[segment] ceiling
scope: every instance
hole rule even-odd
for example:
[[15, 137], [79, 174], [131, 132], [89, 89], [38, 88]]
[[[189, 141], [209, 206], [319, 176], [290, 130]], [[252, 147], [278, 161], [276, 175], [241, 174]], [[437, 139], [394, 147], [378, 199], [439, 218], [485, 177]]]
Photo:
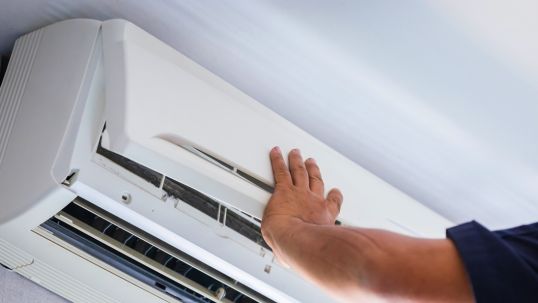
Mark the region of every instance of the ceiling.
[[456, 223], [475, 219], [492, 228], [499, 228], [538, 220], [538, 55], [538, 3], [534, 1], [342, 1], [328, 0], [260, 1], [246, 0], [224, 1], [171, 0], [151, 1], [93, 0], [0, 0], [0, 53], [8, 52], [19, 35], [59, 20], [82, 17], [99, 19], [122, 18], [129, 20], [164, 41], [359, 164]]

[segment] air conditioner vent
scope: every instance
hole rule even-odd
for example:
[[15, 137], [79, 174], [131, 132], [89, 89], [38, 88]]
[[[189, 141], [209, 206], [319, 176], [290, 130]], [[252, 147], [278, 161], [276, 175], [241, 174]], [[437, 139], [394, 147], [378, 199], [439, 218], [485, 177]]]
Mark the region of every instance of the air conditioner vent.
[[96, 152], [101, 155], [113, 162], [119, 165], [127, 170], [143, 179], [155, 186], [159, 187], [162, 181], [163, 175], [155, 171], [136, 162], [122, 156], [106, 149], [102, 147], [100, 138], [97, 148]]
[[226, 226], [234, 230], [240, 234], [246, 237], [267, 249], [271, 250], [267, 243], [265, 241], [262, 236], [260, 227], [254, 223], [248, 220], [237, 213], [232, 211], [226, 211], [226, 216], [223, 220], [225, 225]]
[[267, 243], [263, 239], [261, 232], [259, 220], [243, 212], [238, 212], [222, 205], [201, 193], [176, 181], [166, 177], [164, 182], [163, 189], [169, 196], [174, 197], [181, 200], [222, 224], [254, 242], [266, 249], [271, 250]]
[[220, 204], [214, 200], [201, 193], [170, 178], [166, 177], [163, 184], [163, 189], [170, 197], [174, 197], [184, 202], [200, 211], [208, 216], [217, 220], [219, 211]]
[[[160, 187], [162, 183], [162, 189], [169, 197], [173, 197], [187, 204], [191, 207], [203, 213], [214, 220], [231, 229], [266, 249], [272, 250], [264, 240], [261, 233], [261, 220], [239, 210], [228, 207], [200, 192], [182, 183], [168, 177], [125, 157], [103, 148], [99, 142], [96, 152], [102, 156], [122, 167], [132, 173], [142, 178], [156, 187]], [[240, 170], [236, 173], [242, 173]], [[256, 182], [255, 178], [252, 182]]]
[[264, 296], [197, 260], [151, 236], [82, 199], [78, 198], [54, 217], [45, 222], [42, 226], [59, 238], [114, 267], [161, 291], [165, 292], [183, 302], [234, 302], [239, 303], [274, 302]]

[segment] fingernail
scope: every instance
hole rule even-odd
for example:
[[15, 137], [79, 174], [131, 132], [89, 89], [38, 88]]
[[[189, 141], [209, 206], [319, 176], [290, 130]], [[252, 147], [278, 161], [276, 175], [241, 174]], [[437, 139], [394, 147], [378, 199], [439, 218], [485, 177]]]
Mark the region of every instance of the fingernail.
[[280, 152], [280, 148], [277, 146], [276, 145], [273, 149], [274, 152]]
[[293, 149], [292, 151], [296, 153], [300, 153], [300, 150], [297, 148]]
[[312, 163], [315, 164], [316, 162], [314, 158], [308, 158], [307, 161]]

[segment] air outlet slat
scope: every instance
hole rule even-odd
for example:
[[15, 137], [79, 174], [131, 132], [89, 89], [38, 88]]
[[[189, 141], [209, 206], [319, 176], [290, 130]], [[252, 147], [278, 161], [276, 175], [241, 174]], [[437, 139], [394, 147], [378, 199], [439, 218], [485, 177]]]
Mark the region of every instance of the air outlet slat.
[[41, 226], [63, 238], [69, 237], [68, 242], [106, 262], [113, 256], [113, 260], [121, 260], [121, 262], [110, 264], [145, 283], [166, 293], [177, 297], [185, 302], [211, 302], [218, 301], [217, 290], [224, 291], [223, 302], [251, 303], [258, 302], [272, 302], [271, 300], [219, 272], [173, 248], [166, 245], [125, 222], [79, 198], [70, 204], [54, 217]]

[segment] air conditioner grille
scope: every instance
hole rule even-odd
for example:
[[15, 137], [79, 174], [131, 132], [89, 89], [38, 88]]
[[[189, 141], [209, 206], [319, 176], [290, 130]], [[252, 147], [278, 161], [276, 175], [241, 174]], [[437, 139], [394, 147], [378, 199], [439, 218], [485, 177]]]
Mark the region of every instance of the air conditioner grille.
[[[218, 203], [214, 200], [197, 191], [182, 184], [170, 178], [166, 177], [164, 182], [163, 189], [170, 196], [181, 200], [222, 224], [254, 242], [268, 250], [272, 250], [265, 241], [262, 236], [259, 221], [245, 213], [241, 216], [235, 211]], [[250, 220], [244, 217], [250, 217]]]
[[101, 146], [101, 139], [100, 140], [96, 152], [101, 155], [126, 169], [132, 173], [140, 177], [155, 186], [159, 187], [162, 181], [163, 175], [142, 165], [138, 163], [106, 149]]
[[176, 198], [224, 225], [257, 244], [267, 250], [271, 251], [271, 249], [264, 239], [261, 233], [261, 220], [238, 210], [227, 207], [215, 200], [197, 190], [138, 163], [104, 148], [99, 143], [96, 152], [104, 157], [134, 174], [142, 178], [156, 187], [160, 187], [162, 183], [162, 190], [170, 197]]
[[[74, 202], [70, 204], [54, 217], [47, 221], [41, 226], [63, 240], [115, 267], [151, 286], [167, 293], [185, 302], [233, 302], [239, 303], [274, 302], [264, 296], [178, 250], [141, 231], [125, 222], [81, 199], [77, 198]], [[220, 301], [218, 296], [223, 296]]]

